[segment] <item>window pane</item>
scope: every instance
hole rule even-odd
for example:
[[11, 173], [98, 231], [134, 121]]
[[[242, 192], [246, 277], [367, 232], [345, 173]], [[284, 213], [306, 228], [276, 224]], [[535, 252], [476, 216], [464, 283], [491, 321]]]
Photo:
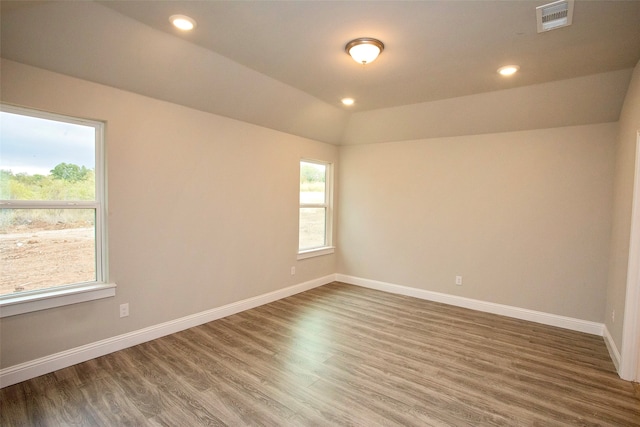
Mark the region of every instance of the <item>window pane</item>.
[[302, 250], [316, 248], [325, 246], [326, 210], [325, 208], [300, 208], [300, 215], [299, 222], [300, 226], [299, 235], [299, 249]]
[[95, 156], [96, 130], [93, 126], [89, 126], [4, 112], [0, 112], [0, 199], [27, 200], [95, 200]]
[[78, 283], [96, 281], [95, 209], [0, 209], [0, 263], [2, 270], [0, 277], [0, 295]]
[[305, 204], [321, 204], [325, 203], [326, 165], [304, 162], [300, 162], [300, 203]]

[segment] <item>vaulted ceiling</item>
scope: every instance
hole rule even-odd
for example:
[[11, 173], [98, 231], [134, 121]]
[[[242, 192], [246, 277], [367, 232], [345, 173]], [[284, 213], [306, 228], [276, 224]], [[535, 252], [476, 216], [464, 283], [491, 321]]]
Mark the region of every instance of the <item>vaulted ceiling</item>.
[[[4, 58], [310, 138], [333, 143], [357, 143], [558, 126], [617, 120], [631, 71], [640, 58], [640, 1], [576, 1], [572, 26], [538, 34], [534, 9], [546, 1], [158, 1], [42, 2], [1, 1], [1, 53]], [[357, 65], [343, 50], [350, 39], [368, 36], [383, 40], [386, 48], [377, 61], [366, 66]], [[197, 20], [196, 30], [184, 34], [171, 26], [168, 17], [179, 12]], [[517, 63], [522, 69], [514, 76], [505, 79], [496, 73], [498, 66]], [[357, 101], [352, 107], [342, 106], [339, 99], [349, 96]], [[457, 126], [445, 122], [462, 109], [466, 114], [456, 118]], [[590, 98], [592, 102], [587, 112], [582, 105]]]

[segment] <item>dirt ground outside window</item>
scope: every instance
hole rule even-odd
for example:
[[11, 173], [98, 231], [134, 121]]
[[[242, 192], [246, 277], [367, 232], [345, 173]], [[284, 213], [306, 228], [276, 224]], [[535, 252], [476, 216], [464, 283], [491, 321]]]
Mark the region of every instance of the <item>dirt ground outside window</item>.
[[94, 281], [96, 273], [95, 260], [95, 231], [93, 227], [79, 227], [68, 224], [63, 225], [49, 224], [33, 224], [26, 226], [20, 226], [9, 229], [5, 228], [0, 233], [0, 295], [84, 282]]

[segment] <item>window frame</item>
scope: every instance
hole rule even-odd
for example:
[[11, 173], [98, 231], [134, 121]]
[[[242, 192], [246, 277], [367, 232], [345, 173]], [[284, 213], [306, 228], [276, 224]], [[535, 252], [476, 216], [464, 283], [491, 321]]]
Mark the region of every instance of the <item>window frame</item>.
[[105, 123], [100, 121], [80, 118], [0, 103], [0, 111], [20, 115], [92, 127], [95, 129], [95, 200], [89, 201], [68, 201], [0, 200], [0, 208], [9, 209], [95, 209], [95, 238], [96, 280], [91, 281], [15, 293], [0, 296], [0, 318], [71, 304], [115, 296], [116, 284], [108, 282], [107, 237], [106, 215], [107, 211], [105, 153], [104, 143]]
[[[298, 215], [298, 249], [297, 258], [298, 260], [335, 253], [335, 247], [333, 244], [333, 164], [330, 162], [306, 158], [300, 158], [299, 163], [298, 179], [300, 178], [302, 163], [310, 163], [325, 166], [325, 199], [324, 203], [302, 203], [300, 196], [300, 187], [298, 187], [299, 204]], [[300, 210], [304, 208], [325, 208], [325, 243], [323, 246], [305, 249], [301, 249], [299, 244], [300, 236]]]

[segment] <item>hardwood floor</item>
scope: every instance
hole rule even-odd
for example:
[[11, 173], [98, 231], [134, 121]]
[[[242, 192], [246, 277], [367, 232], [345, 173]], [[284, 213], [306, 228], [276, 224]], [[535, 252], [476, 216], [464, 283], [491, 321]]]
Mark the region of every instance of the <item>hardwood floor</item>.
[[52, 426], [65, 425], [114, 426], [195, 426], [202, 425], [329, 426], [338, 425], [371, 426], [640, 426], [640, 397], [633, 384], [618, 379], [602, 338], [594, 336], [339, 283], [332, 283], [279, 301], [74, 366], [0, 390], [2, 426]]

